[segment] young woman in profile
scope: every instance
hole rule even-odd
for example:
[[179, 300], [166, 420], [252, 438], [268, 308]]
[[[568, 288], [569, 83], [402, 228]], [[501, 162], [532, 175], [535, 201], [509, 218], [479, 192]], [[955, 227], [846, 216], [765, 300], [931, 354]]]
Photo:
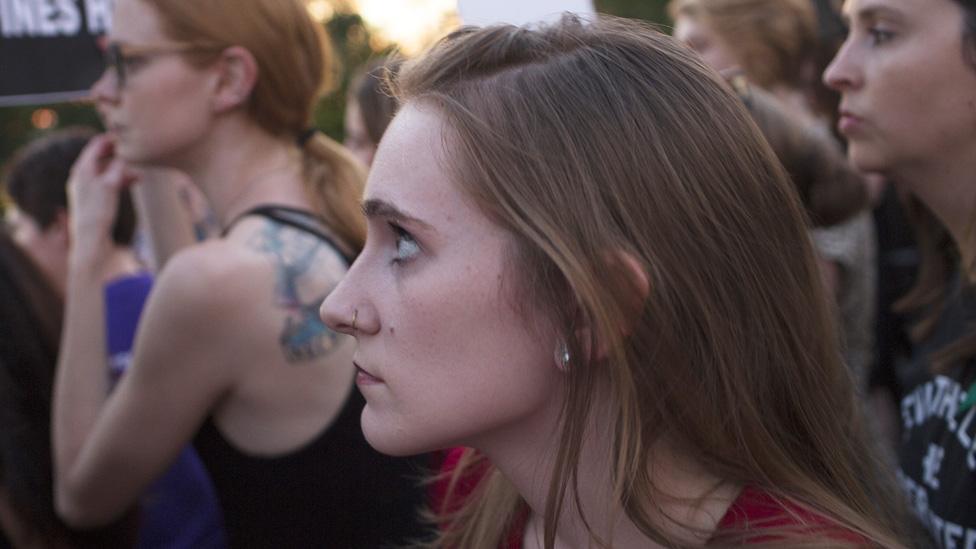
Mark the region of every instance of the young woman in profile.
[[434, 546], [458, 548], [537, 547], [683, 547], [753, 543], [780, 546], [901, 546], [894, 524], [900, 510], [866, 445], [795, 191], [736, 96], [685, 48], [638, 23], [607, 19], [586, 23], [571, 17], [536, 30], [506, 26], [460, 30], [402, 69], [397, 85], [402, 103], [377, 152], [364, 193], [369, 235], [362, 254], [322, 306], [327, 324], [357, 338], [357, 381], [367, 400], [361, 423], [368, 441], [384, 454], [401, 455], [462, 446], [451, 453], [435, 520], [442, 528]]
[[900, 403], [902, 426], [899, 452], [900, 480], [914, 507], [940, 547], [960, 547], [976, 544], [976, 445], [976, 333], [971, 325], [976, 311], [972, 284], [976, 278], [976, 248], [974, 238], [976, 207], [976, 1], [967, 0], [848, 0], [843, 8], [851, 26], [846, 42], [824, 75], [825, 82], [842, 93], [839, 128], [849, 141], [849, 158], [860, 170], [880, 173], [914, 198], [916, 230], [923, 259], [915, 287], [898, 305], [902, 312], [913, 312], [918, 320], [912, 335], [916, 344], [913, 359], [898, 372], [905, 394]]
[[[97, 526], [111, 520], [133, 503], [187, 442], [192, 441], [215, 482], [231, 547], [370, 547], [405, 541], [420, 533], [413, 511], [423, 492], [414, 486], [412, 462], [382, 456], [367, 446], [358, 425], [363, 399], [355, 389], [351, 340], [326, 328], [317, 315], [318, 306], [344, 274], [366, 232], [356, 200], [362, 189], [361, 169], [340, 146], [320, 134], [307, 132], [313, 107], [334, 62], [322, 28], [311, 19], [301, 0], [118, 0], [107, 53], [109, 67], [91, 91], [108, 130], [83, 152], [69, 181], [73, 237], [64, 329], [53, 413], [57, 508], [64, 520], [77, 527]], [[138, 178], [134, 165], [167, 167], [184, 171], [205, 194], [222, 225], [224, 236], [189, 248], [167, 262], [148, 301], [136, 339], [131, 369], [112, 395], [105, 397], [104, 309], [99, 292], [107, 269], [108, 234], [120, 188]]]

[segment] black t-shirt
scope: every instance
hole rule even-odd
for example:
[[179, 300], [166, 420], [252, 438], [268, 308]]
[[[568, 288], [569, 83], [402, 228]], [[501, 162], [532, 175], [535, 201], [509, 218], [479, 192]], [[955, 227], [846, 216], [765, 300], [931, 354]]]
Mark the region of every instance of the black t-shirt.
[[972, 288], [961, 289], [957, 279], [951, 286], [946, 306], [932, 334], [916, 348], [914, 357], [908, 367], [900, 372], [906, 392], [899, 406], [903, 428], [899, 454], [900, 468], [898, 478], [909, 497], [911, 504], [939, 546], [943, 548], [976, 549], [976, 406], [961, 409], [976, 375], [976, 360], [952, 368], [944, 374], [933, 375], [930, 370], [930, 356], [967, 332], [976, 320], [976, 294]]

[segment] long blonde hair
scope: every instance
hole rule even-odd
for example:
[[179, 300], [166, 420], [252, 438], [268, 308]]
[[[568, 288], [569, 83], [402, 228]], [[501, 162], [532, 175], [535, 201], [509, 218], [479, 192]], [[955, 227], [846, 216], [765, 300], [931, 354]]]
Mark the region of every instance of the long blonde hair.
[[[214, 51], [234, 45], [245, 47], [254, 57], [260, 73], [247, 106], [248, 112], [260, 127], [271, 134], [297, 140], [310, 125], [316, 100], [333, 86], [336, 60], [323, 26], [313, 22], [302, 0], [149, 0], [148, 4], [160, 14], [165, 34], [174, 40], [204, 46], [201, 50], [187, 54], [189, 62], [205, 64], [212, 60]], [[305, 178], [313, 205], [342, 240], [359, 250], [365, 239], [365, 222], [358, 207], [366, 172], [342, 146], [319, 132], [303, 143]]]
[[[552, 548], [564, 501], [575, 501], [581, 446], [595, 398], [592, 387], [610, 386], [615, 456], [611, 463], [615, 494], [630, 519], [649, 537], [668, 546], [680, 546], [652, 520], [657, 493], [649, 471], [651, 447], [664, 436], [701, 461], [710, 472], [733, 483], [754, 486], [817, 513], [882, 545], [898, 546], [889, 517], [900, 509], [889, 485], [878, 478], [878, 464], [865, 444], [851, 379], [841, 361], [831, 315], [807, 235], [802, 208], [786, 175], [740, 102], [718, 76], [671, 39], [637, 23], [607, 18], [588, 23], [568, 16], [560, 23], [534, 30], [509, 26], [459, 30], [404, 67], [394, 86], [403, 101], [432, 105], [447, 120], [450, 167], [457, 182], [484, 212], [513, 235], [519, 303], [544, 310], [568, 345], [571, 357], [557, 458], [544, 515], [545, 547]], [[437, 521], [443, 527], [435, 547], [498, 548], [526, 507], [504, 476], [471, 454], [453, 472], [452, 486], [467, 485], [472, 474], [481, 479], [471, 495], [454, 495]], [[621, 319], [632, 317], [634, 289], [616, 279], [607, 259], [616, 250], [637, 258], [650, 281], [650, 295], [631, 330], [621, 330]], [[791, 544], [828, 544], [808, 529], [783, 533]], [[599, 362], [586, 357], [598, 342], [610, 356]], [[749, 532], [740, 532], [721, 543], [749, 540]], [[591, 530], [591, 543], [606, 547]]]

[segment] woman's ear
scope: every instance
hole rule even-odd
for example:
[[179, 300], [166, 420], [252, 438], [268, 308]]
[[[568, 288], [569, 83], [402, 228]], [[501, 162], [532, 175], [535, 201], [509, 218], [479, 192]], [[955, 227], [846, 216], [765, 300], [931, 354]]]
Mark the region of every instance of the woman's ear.
[[[605, 259], [607, 268], [605, 283], [614, 290], [620, 309], [621, 316], [616, 320], [614, 339], [627, 337], [633, 333], [642, 313], [651, 291], [650, 277], [638, 258], [629, 252], [621, 250], [607, 253]], [[584, 348], [584, 352], [596, 360], [606, 359], [610, 355], [611, 344], [593, 332], [589, 322], [583, 319], [577, 319], [578, 325], [576, 336], [580, 342], [591, 342], [596, 348]]]
[[247, 49], [240, 46], [232, 46], [223, 50], [217, 63], [218, 77], [213, 106], [216, 112], [224, 112], [241, 107], [247, 102], [257, 82], [259, 69], [255, 58]]
[[608, 257], [608, 265], [612, 283], [619, 285], [623, 293], [621, 303], [624, 316], [620, 327], [622, 336], [628, 336], [633, 332], [636, 324], [640, 319], [645, 303], [649, 297], [651, 289], [649, 276], [642, 264], [633, 254], [619, 249]]

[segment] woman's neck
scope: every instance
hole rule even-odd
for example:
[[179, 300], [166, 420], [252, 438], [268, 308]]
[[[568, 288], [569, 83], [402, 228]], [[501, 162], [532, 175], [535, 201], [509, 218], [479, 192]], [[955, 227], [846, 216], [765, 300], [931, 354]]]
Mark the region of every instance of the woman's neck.
[[300, 207], [306, 205], [307, 197], [302, 179], [302, 154], [293, 141], [270, 135], [243, 117], [237, 119], [220, 121], [202, 145], [197, 147], [181, 167], [203, 192], [221, 225], [225, 227], [244, 212], [259, 204], [272, 203]]
[[[641, 548], [656, 547], [627, 515], [615, 496], [610, 468], [614, 460], [611, 450], [612, 421], [608, 412], [594, 410], [581, 450], [578, 482], [580, 509], [576, 506], [571, 487], [567, 489], [565, 502], [556, 530], [556, 548], [589, 548], [590, 533], [587, 524], [596, 536], [618, 548]], [[724, 483], [706, 472], [695, 460], [679, 454], [664, 440], [656, 444], [648, 467], [657, 497], [652, 504], [660, 510], [646, 509], [652, 521], [662, 531], [690, 545], [705, 545], [741, 488]], [[514, 486], [532, 510], [524, 536], [524, 548], [543, 547], [546, 504], [556, 459], [560, 431], [554, 415], [542, 416], [516, 436], [509, 437], [506, 443], [479, 448]]]
[[960, 252], [962, 264], [970, 270], [976, 262], [976, 139], [967, 147], [960, 147], [960, 151], [947, 151], [939, 161], [900, 166], [898, 170], [889, 175], [896, 184], [902, 186], [926, 205], [946, 228]]

